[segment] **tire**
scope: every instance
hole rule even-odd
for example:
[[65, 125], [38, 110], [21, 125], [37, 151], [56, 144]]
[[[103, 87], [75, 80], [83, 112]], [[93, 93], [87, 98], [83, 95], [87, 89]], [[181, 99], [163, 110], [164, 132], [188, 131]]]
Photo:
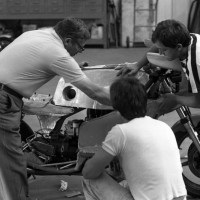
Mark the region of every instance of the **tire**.
[[21, 138], [22, 142], [25, 142], [26, 144], [26, 139], [35, 133], [33, 131], [31, 128], [26, 122], [22, 120], [20, 126], [20, 130]]
[[189, 137], [189, 136], [187, 132], [176, 132], [175, 134], [178, 146], [180, 150], [181, 164], [182, 162], [183, 172], [183, 176], [186, 187], [188, 194], [194, 197], [200, 197], [200, 155], [197, 149], [192, 141]]

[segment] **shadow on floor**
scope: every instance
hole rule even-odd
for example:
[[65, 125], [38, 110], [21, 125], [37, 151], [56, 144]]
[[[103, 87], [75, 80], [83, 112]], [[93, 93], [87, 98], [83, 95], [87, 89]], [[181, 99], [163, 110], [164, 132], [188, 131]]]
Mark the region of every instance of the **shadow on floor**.
[[[29, 182], [30, 197], [34, 200], [64, 200], [68, 199], [73, 200], [85, 200], [84, 196], [82, 192], [81, 181], [82, 183], [82, 177], [80, 176], [63, 176], [65, 175], [59, 176], [54, 176], [36, 176], [36, 180], [32, 177], [30, 177]], [[63, 191], [60, 190], [61, 184], [61, 180], [62, 180], [68, 183], [68, 185], [67, 190]], [[81, 192], [81, 194], [77, 196], [71, 197], [66, 197], [72, 193], [70, 192]]]

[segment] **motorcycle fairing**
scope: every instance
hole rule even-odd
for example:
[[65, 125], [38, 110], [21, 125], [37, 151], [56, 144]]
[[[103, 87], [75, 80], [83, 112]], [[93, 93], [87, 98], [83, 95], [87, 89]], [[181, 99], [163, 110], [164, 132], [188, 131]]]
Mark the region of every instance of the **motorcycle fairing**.
[[[60, 79], [57, 85], [53, 99], [55, 105], [72, 107], [76, 107], [92, 109], [108, 110], [112, 110], [112, 108], [113, 107], [104, 105], [90, 98], [76, 87], [69, 83], [65, 83], [65, 82], [64, 78], [60, 78]], [[111, 84], [117, 77], [117, 70], [111, 69], [98, 69], [92, 67], [92, 66], [85, 69], [84, 68], [84, 72], [91, 81], [100, 86], [104, 87], [108, 89]], [[148, 81], [148, 76], [145, 72], [139, 71], [136, 77], [144, 84]], [[71, 98], [68, 98], [68, 95], [66, 94], [67, 90], [66, 91], [67, 87], [71, 90], [71, 95], [70, 93]]]
[[118, 112], [114, 111], [110, 113], [105, 115], [98, 118], [95, 118], [88, 121], [83, 122], [79, 128], [79, 135], [78, 146], [80, 151], [91, 152], [95, 152], [104, 140], [107, 134], [111, 129], [111, 128], [117, 124], [121, 124], [126, 122], [126, 121]]

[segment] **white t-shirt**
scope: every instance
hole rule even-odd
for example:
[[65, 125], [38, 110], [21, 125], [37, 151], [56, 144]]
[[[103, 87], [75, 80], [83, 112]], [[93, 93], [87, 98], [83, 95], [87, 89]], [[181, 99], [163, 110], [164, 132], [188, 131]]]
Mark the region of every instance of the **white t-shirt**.
[[132, 120], [130, 122], [114, 126], [108, 134], [102, 146], [105, 151], [114, 156], [118, 156], [127, 181], [131, 192], [135, 200], [171, 200], [176, 197], [186, 195], [185, 185], [182, 176], [182, 168], [180, 160], [180, 156], [175, 137], [170, 127], [163, 122], [151, 118], [147, 116]]
[[64, 47], [63, 43], [59, 37], [53, 29], [54, 28], [47, 28], [45, 29], [30, 31], [24, 33], [16, 39], [0, 53], [0, 82], [5, 84], [10, 87], [14, 89], [25, 97], [30, 97], [37, 89], [57, 75], [59, 75], [65, 78], [65, 82], [75, 82], [80, 80], [84, 78], [85, 74], [81, 70], [77, 62], [70, 55]]

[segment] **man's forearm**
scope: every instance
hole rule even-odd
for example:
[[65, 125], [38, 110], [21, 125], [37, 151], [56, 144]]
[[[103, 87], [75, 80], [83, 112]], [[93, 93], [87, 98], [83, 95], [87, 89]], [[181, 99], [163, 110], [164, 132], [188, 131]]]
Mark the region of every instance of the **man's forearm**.
[[83, 79], [79, 81], [73, 83], [73, 85], [79, 89], [83, 92], [89, 97], [101, 103], [101, 104], [110, 105], [111, 105], [110, 96], [109, 85], [108, 87], [104, 87], [96, 84], [86, 77], [86, 78]]
[[103, 88], [103, 92], [102, 95], [99, 96], [100, 100], [100, 102], [101, 102], [106, 105], [110, 105], [111, 107], [112, 103], [111, 105], [110, 94], [109, 88]]
[[200, 94], [189, 94], [184, 96], [176, 95], [176, 99], [177, 103], [181, 105], [185, 105], [189, 107], [198, 108], [200, 108]]
[[82, 170], [82, 174], [85, 179], [95, 179], [99, 177], [105, 170], [104, 168], [100, 168], [100, 170], [98, 167], [94, 167], [94, 164], [92, 159], [88, 159], [85, 163], [83, 168]]
[[111, 106], [112, 105], [110, 99], [110, 94], [109, 87], [103, 87], [105, 88], [99, 87], [93, 94], [92, 98], [97, 101], [101, 103], [102, 104]]

